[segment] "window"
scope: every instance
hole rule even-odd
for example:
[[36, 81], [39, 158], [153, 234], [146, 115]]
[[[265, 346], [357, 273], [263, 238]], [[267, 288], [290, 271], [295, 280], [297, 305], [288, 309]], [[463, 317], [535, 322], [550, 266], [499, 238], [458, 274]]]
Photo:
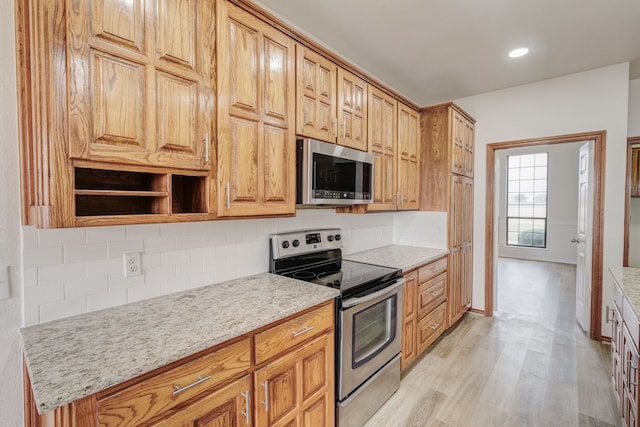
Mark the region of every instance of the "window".
[[512, 246], [546, 248], [547, 198], [548, 153], [538, 153], [534, 154], [516, 155], [507, 156], [507, 245]]

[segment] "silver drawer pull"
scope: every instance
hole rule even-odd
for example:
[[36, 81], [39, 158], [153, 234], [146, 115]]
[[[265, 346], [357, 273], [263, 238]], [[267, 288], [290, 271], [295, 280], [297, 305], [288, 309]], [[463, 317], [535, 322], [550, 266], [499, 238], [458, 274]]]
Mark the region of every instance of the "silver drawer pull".
[[439, 325], [437, 324], [433, 324], [430, 326], [432, 330], [436, 330], [437, 329]]
[[293, 332], [293, 336], [294, 338], [304, 334], [310, 331], [315, 327], [312, 326], [308, 326], [303, 329], [299, 331], [295, 332]]
[[269, 387], [268, 380], [266, 380], [266, 381], [262, 383], [263, 389], [264, 387], [265, 396], [265, 400], [263, 401], [260, 402], [263, 403], [265, 407], [265, 412], [269, 413]]
[[436, 296], [438, 296], [439, 292], [440, 291], [433, 291], [432, 290], [431, 295], [435, 297]]
[[205, 382], [211, 379], [212, 378], [211, 376], [203, 377], [199, 375], [197, 381], [184, 387], [182, 387], [178, 385], [174, 385], [175, 389], [176, 390], [172, 393], [174, 397], [175, 396], [189, 389]]
[[245, 391], [246, 392], [240, 393], [244, 396], [245, 400], [245, 411], [241, 411], [240, 414], [246, 417], [246, 425], [250, 425], [250, 412], [251, 412], [249, 400], [249, 390]]

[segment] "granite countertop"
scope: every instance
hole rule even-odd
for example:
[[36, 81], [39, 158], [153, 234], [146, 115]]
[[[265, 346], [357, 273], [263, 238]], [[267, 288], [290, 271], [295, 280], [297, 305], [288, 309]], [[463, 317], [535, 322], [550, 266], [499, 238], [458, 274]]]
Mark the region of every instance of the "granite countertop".
[[620, 267], [609, 267], [609, 269], [612, 274], [614, 279], [623, 291], [625, 297], [629, 302], [635, 312], [636, 318], [640, 312], [640, 268]]
[[448, 249], [431, 248], [400, 245], [390, 245], [375, 249], [344, 256], [344, 258], [348, 260], [380, 265], [394, 268], [398, 268], [405, 272], [409, 271], [439, 258], [449, 253]]
[[117, 307], [28, 327], [21, 330], [22, 346], [38, 410], [43, 413], [77, 400], [249, 332], [339, 296], [337, 290], [269, 273], [256, 275]]

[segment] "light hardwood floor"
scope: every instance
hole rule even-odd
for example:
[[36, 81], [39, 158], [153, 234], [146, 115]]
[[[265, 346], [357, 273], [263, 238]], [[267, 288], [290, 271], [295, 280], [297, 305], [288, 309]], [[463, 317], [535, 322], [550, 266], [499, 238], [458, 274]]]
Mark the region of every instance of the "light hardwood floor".
[[369, 427], [410, 426], [484, 427], [489, 426], [620, 426], [610, 379], [610, 346], [589, 339], [575, 320], [575, 266], [571, 265], [499, 258], [498, 310], [491, 319], [468, 313], [454, 329], [443, 336], [404, 373], [399, 391], [391, 397], [365, 426]]

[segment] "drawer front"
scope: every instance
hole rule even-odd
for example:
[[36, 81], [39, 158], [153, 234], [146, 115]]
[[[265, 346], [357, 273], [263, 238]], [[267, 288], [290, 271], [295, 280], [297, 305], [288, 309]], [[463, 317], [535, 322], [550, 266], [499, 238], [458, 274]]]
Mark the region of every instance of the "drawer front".
[[438, 275], [447, 270], [448, 262], [446, 255], [445, 257], [430, 263], [424, 266], [419, 269], [419, 282], [422, 283]]
[[181, 404], [203, 391], [210, 390], [223, 381], [234, 376], [249, 372], [250, 364], [250, 338], [241, 341], [133, 385], [112, 395], [103, 398], [98, 401], [98, 418], [100, 426], [136, 426], [151, 419], [162, 412]]
[[439, 306], [430, 314], [418, 322], [418, 353], [421, 353], [446, 330], [446, 304], [443, 303]]
[[322, 306], [312, 311], [284, 322], [255, 335], [255, 340], [256, 364], [260, 364], [269, 359], [328, 329], [333, 328], [334, 324], [334, 309], [333, 302]]
[[428, 314], [441, 304], [446, 301], [447, 277], [447, 273], [443, 273], [438, 276], [424, 283], [421, 283], [418, 287], [418, 319], [422, 318]]

